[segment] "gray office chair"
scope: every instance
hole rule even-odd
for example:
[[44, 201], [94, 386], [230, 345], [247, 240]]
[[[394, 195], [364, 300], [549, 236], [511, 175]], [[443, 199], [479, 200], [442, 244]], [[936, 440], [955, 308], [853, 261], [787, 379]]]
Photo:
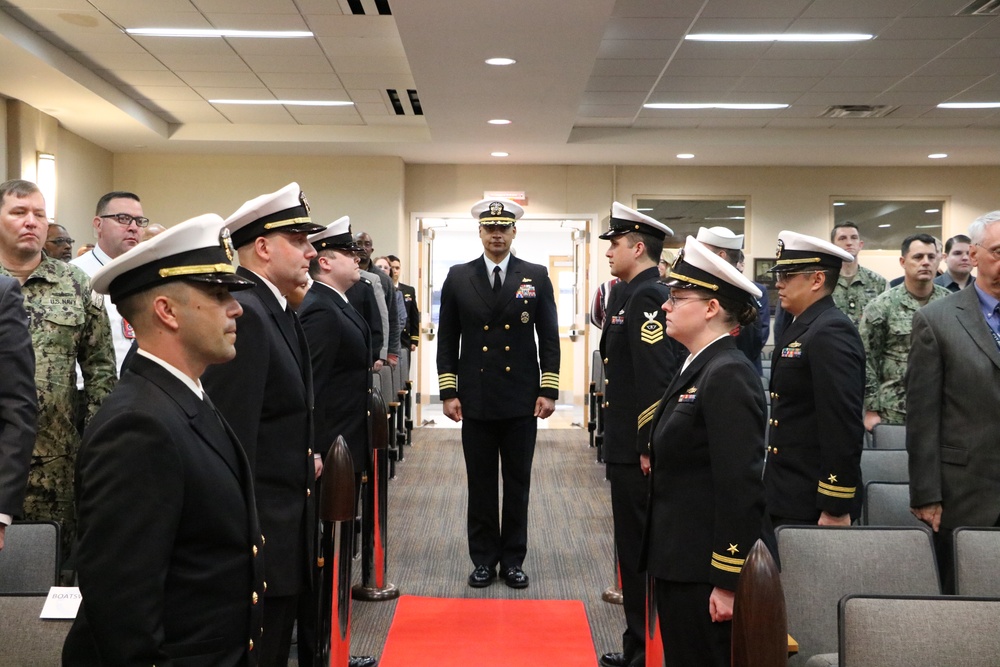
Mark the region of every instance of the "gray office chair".
[[847, 594], [940, 595], [940, 587], [930, 530], [924, 526], [908, 528], [781, 526], [776, 531], [781, 568], [781, 580], [785, 595], [789, 634], [799, 643], [799, 653], [788, 660], [791, 667], [800, 666], [818, 654], [829, 654], [838, 651], [837, 602]]
[[15, 523], [7, 527], [4, 550], [0, 550], [0, 594], [47, 594], [50, 587], [57, 584], [60, 561], [60, 528], [58, 523], [49, 521], [27, 521]]
[[861, 466], [862, 478], [864, 482], [909, 482], [908, 457], [907, 449], [863, 449], [861, 456]]
[[996, 667], [1000, 653], [1000, 598], [963, 598], [951, 596], [859, 596], [849, 595], [841, 600], [839, 606], [839, 667], [911, 667], [918, 665], [977, 667]]
[[18, 596], [14, 595], [0, 595], [0, 654], [0, 662], [6, 667], [58, 667], [61, 663], [61, 653], [65, 638], [72, 624], [72, 620], [41, 620], [39, 615], [46, 599], [45, 595]]
[[997, 555], [1000, 551], [1000, 528], [980, 528], [962, 527], [954, 530], [954, 554], [956, 589], [957, 595], [991, 596], [1000, 597], [1000, 577], [997, 573]]
[[873, 447], [877, 449], [905, 449], [906, 437], [905, 425], [899, 425], [877, 424], [872, 431], [873, 437]]
[[901, 527], [925, 525], [910, 512], [909, 484], [905, 482], [900, 483], [886, 482], [870, 482], [865, 485], [865, 492], [862, 519], [862, 524], [868, 526], [894, 526]]

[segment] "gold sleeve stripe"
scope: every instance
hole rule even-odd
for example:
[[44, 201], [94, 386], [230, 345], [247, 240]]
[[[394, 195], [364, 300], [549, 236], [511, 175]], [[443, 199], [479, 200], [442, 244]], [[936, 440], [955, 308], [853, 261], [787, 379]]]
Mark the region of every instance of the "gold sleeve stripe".
[[449, 373], [439, 374], [439, 389], [457, 389], [457, 374]]
[[820, 480], [818, 483], [820, 489], [825, 489], [832, 492], [845, 493], [850, 493], [853, 495], [856, 491], [856, 487], [846, 487], [836, 486], [826, 483]]
[[734, 558], [721, 555], [713, 552], [712, 556], [713, 560], [717, 560], [723, 563], [742, 566], [745, 562], [746, 559], [738, 558]]
[[559, 389], [559, 374], [555, 372], [543, 372], [541, 378], [541, 382], [540, 386], [543, 388]]
[[743, 566], [737, 566], [725, 565], [720, 563], [713, 559], [711, 563], [712, 566], [723, 571], [740, 574]]
[[638, 417], [638, 428], [641, 428], [650, 422], [654, 416], [657, 409], [660, 403], [659, 399], [653, 404], [642, 412]]
[[818, 489], [818, 493], [832, 497], [836, 498], [851, 499], [855, 497], [855, 492], [843, 493], [845, 492], [836, 492], [832, 491], [819, 487]]

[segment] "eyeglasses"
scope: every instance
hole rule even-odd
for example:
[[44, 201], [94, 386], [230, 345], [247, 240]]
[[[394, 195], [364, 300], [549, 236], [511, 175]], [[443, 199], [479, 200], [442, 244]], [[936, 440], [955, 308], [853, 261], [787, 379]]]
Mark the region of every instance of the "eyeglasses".
[[981, 248], [987, 252], [992, 256], [994, 260], [1000, 261], [1000, 247], [992, 248], [988, 248], [978, 243], [974, 244]]
[[667, 299], [667, 303], [668, 302], [672, 308], [676, 308], [683, 304], [687, 302], [694, 301], [706, 301], [710, 299], [699, 297], [676, 298], [672, 293]]
[[48, 242], [58, 245], [71, 245], [76, 242], [74, 239], [66, 237], [56, 237], [48, 240]]
[[150, 221], [148, 217], [135, 216], [125, 213], [118, 213], [114, 214], [108, 214], [97, 216], [106, 219], [114, 219], [120, 224], [127, 226], [134, 222], [139, 228], [144, 228], [149, 225]]

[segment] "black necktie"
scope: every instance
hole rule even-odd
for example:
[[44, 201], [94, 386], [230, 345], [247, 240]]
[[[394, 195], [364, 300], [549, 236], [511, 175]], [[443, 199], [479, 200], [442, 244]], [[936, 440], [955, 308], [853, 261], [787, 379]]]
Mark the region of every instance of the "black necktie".
[[501, 278], [500, 274], [501, 270], [499, 266], [495, 266], [493, 270], [493, 289], [494, 293], [498, 293], [500, 290], [502, 285]]

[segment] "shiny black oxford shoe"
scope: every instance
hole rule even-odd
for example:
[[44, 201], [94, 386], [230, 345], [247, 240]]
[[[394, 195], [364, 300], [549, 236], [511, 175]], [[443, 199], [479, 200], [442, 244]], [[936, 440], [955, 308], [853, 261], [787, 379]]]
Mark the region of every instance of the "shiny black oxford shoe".
[[496, 578], [496, 571], [492, 568], [480, 564], [468, 578], [468, 585], [475, 588], [482, 588], [490, 586]]
[[529, 583], [528, 577], [519, 566], [513, 566], [505, 569], [503, 575], [506, 585], [511, 588], [520, 589], [528, 587]]

